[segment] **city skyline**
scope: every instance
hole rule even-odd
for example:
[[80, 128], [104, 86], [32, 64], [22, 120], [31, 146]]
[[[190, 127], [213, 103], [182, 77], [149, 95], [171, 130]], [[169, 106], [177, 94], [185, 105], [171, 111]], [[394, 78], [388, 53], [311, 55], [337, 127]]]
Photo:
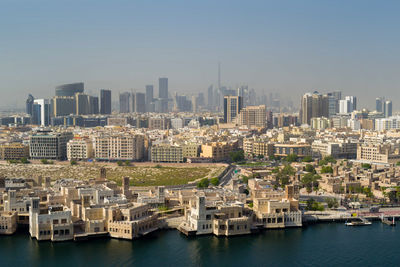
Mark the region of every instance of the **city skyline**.
[[284, 97], [291, 96], [294, 103], [298, 103], [302, 93], [317, 90], [321, 92], [340, 90], [346, 94], [358, 96], [360, 105], [373, 108], [376, 97], [383, 95], [393, 100], [395, 109], [400, 104], [396, 101], [400, 96], [397, 89], [398, 49], [399, 38], [394, 33], [399, 19], [395, 13], [399, 4], [394, 1], [386, 1], [385, 5], [365, 1], [337, 2], [327, 5], [314, 1], [281, 3], [253, 1], [245, 6], [238, 2], [220, 2], [185, 3], [180, 1], [149, 3], [119, 1], [111, 3], [97, 0], [95, 5], [90, 1], [84, 3], [73, 0], [67, 4], [42, 1], [48, 5], [41, 5], [28, 1], [7, 1], [2, 6], [0, 19], [3, 36], [0, 48], [3, 52], [0, 67], [0, 91], [12, 97], [0, 101], [0, 107], [23, 107], [28, 92], [39, 98], [51, 97], [55, 86], [83, 80], [89, 94], [103, 88], [111, 89], [115, 100], [118, 93], [132, 89], [144, 91], [145, 85], [153, 84], [156, 93], [158, 77], [169, 77], [169, 92], [205, 92], [210, 84], [218, 85], [218, 62], [221, 62], [221, 84], [234, 87], [245, 84], [259, 92], [280, 92]]

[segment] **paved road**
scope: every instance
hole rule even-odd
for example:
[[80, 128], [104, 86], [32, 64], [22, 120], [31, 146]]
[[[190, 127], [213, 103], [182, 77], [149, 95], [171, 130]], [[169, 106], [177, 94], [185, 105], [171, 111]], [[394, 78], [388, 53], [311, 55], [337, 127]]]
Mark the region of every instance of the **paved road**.
[[227, 167], [229, 168], [227, 172], [220, 180], [220, 186], [222, 186], [222, 187], [228, 184], [231, 179], [236, 175], [238, 174], [234, 173], [235, 169], [236, 171], [236, 166], [231, 166]]

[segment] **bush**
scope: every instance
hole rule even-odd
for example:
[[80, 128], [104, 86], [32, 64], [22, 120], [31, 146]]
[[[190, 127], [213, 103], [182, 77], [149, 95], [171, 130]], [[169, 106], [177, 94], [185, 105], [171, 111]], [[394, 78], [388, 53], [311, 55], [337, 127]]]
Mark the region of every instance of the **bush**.
[[243, 183], [248, 184], [249, 177], [243, 175], [242, 178]]
[[117, 161], [117, 165], [120, 166], [124, 165], [123, 164], [123, 162], [121, 161]]
[[155, 168], [161, 168], [163, 167], [159, 164], [158, 164], [153, 167]]
[[298, 158], [299, 157], [295, 154], [290, 154], [286, 157], [286, 161], [290, 163], [292, 162], [296, 162]]
[[313, 160], [311, 156], [305, 156], [302, 160], [302, 162], [312, 162]]
[[248, 206], [251, 208], [253, 208], [254, 204], [253, 206], [253, 203], [249, 203]]
[[130, 166], [131, 162], [128, 160], [126, 160], [125, 163], [126, 166]]
[[217, 177], [215, 177], [211, 179], [210, 182], [213, 186], [217, 186], [219, 183], [219, 178]]
[[210, 182], [209, 181], [207, 178], [203, 178], [197, 185], [198, 188], [206, 188], [208, 187]]
[[306, 203], [306, 210], [317, 211], [322, 211], [324, 210], [324, 206], [320, 204], [320, 203], [316, 201], [312, 198], [310, 199], [308, 199]]
[[305, 170], [306, 172], [315, 173], [315, 169], [313, 165], [309, 164], [308, 163], [305, 167]]
[[400, 162], [399, 160], [396, 164], [396, 166], [400, 166]]
[[243, 150], [239, 150], [237, 151], [231, 152], [229, 155], [231, 159], [231, 161], [235, 162], [239, 162], [244, 160], [245, 159], [244, 155], [244, 151]]
[[362, 165], [361, 163], [361, 167], [364, 169], [371, 169], [371, 164], [367, 163], [363, 163]]
[[41, 163], [46, 165], [49, 164], [54, 164], [54, 162], [46, 159], [41, 159]]
[[22, 157], [24, 158], [20, 158], [22, 159], [20, 160], [22, 164], [29, 164], [30, 162], [26, 157]]
[[325, 200], [329, 208], [336, 208], [340, 205], [339, 204], [336, 198], [326, 198], [326, 200]]
[[328, 156], [324, 157], [324, 160], [328, 163], [334, 163], [334, 165], [337, 161], [331, 156]]
[[77, 165], [77, 161], [73, 160], [71, 160], [70, 163], [70, 165]]
[[329, 173], [333, 173], [333, 168], [330, 166], [322, 166], [321, 172], [322, 174]]

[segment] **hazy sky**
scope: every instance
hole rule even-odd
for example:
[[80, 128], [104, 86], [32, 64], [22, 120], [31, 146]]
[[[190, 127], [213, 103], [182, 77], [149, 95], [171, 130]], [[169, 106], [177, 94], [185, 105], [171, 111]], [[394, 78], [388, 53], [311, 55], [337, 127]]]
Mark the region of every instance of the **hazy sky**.
[[97, 93], [99, 88], [111, 88], [115, 92], [131, 89], [144, 90], [145, 84], [154, 84], [157, 93], [158, 77], [165, 76], [169, 78], [170, 91], [192, 92], [205, 91], [208, 86], [217, 82], [217, 61], [222, 63], [222, 84], [229, 85], [248, 84], [250, 88], [292, 96], [296, 103], [302, 93], [314, 90], [342, 90], [344, 95], [356, 94], [362, 104], [372, 106], [377, 96], [383, 95], [393, 99], [395, 111], [400, 105], [400, 33], [400, 1], [353, 1], [349, 0], [339, 1], [247, 1], [223, 0], [173, 1], [169, 0], [151, 1], [53, 0], [0, 0], [0, 106], [23, 105], [28, 93], [33, 93], [35, 97], [50, 97], [54, 95], [54, 87], [59, 84], [84, 81], [88, 92]]

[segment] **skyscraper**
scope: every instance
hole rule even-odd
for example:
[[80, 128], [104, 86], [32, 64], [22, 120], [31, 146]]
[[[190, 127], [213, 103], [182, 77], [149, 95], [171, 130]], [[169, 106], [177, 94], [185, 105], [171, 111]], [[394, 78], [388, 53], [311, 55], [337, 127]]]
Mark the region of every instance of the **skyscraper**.
[[384, 113], [386, 118], [391, 117], [392, 115], [392, 101], [389, 101], [389, 100], [385, 102], [385, 109]]
[[135, 112], [140, 113], [144, 113], [146, 112], [145, 103], [145, 94], [143, 93], [135, 93]]
[[151, 103], [153, 102], [154, 94], [154, 92], [153, 85], [147, 85], [145, 86], [146, 94], [146, 112], [150, 104]]
[[211, 85], [208, 87], [207, 96], [207, 105], [209, 110], [213, 111], [214, 109], [214, 94], [213, 85]]
[[99, 98], [94, 96], [89, 96], [90, 112], [90, 114], [99, 114]]
[[74, 97], [76, 93], [83, 93], [84, 89], [84, 83], [80, 82], [81, 83], [74, 83], [61, 85], [56, 87], [55, 90], [55, 96], [61, 96]]
[[32, 116], [33, 115], [33, 111], [34, 97], [30, 94], [29, 93], [28, 99], [26, 101], [26, 112], [27, 114]]
[[131, 93], [127, 92], [123, 92], [125, 93], [120, 93], [119, 98], [120, 109], [120, 113], [129, 113], [131, 111], [130, 107], [130, 103]]
[[346, 96], [345, 99], [350, 101], [351, 105], [351, 109], [350, 113], [351, 112], [355, 110], [357, 110], [357, 98], [354, 96]]
[[101, 89], [100, 92], [100, 113], [103, 114], [111, 114], [111, 90]]
[[65, 116], [76, 113], [76, 104], [75, 97], [59, 96], [55, 96], [52, 100], [52, 104], [53, 116], [56, 117], [61, 116]]
[[159, 78], [159, 98], [162, 99], [168, 99], [168, 78]]
[[76, 93], [75, 96], [75, 100], [76, 102], [75, 107], [76, 105], [76, 110], [75, 114], [78, 115], [86, 115], [90, 113], [90, 108], [89, 97], [87, 94], [81, 93]]
[[229, 96], [224, 96], [224, 122], [227, 123], [232, 123], [234, 120], [238, 115], [243, 107], [242, 98], [241, 96], [233, 96], [227, 95]]
[[301, 104], [300, 117], [303, 124], [307, 124], [310, 125], [311, 119], [311, 118], [318, 117], [328, 117], [328, 106], [329, 108], [328, 101], [328, 95], [322, 95], [316, 91], [313, 93], [307, 93], [302, 97]]
[[50, 101], [47, 99], [38, 99], [34, 100], [34, 106], [33, 110], [34, 114], [33, 115], [35, 124], [37, 124], [43, 126], [47, 126], [50, 124], [51, 114]]

